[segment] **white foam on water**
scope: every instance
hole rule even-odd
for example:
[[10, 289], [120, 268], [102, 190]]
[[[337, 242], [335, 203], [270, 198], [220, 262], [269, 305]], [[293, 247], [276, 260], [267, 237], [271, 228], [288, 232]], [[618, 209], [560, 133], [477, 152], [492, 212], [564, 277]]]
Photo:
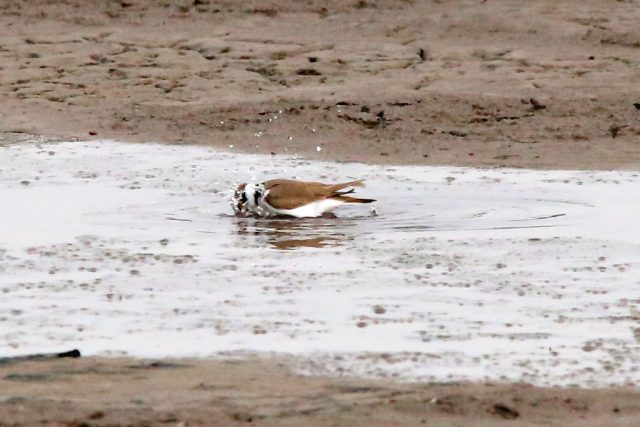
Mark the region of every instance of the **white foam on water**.
[[[302, 161], [273, 156], [223, 154], [206, 148], [99, 141], [58, 143], [25, 143], [0, 148], [0, 356], [79, 348], [85, 355], [125, 355], [145, 357], [217, 356], [260, 352], [295, 355], [300, 371], [395, 377], [415, 381], [462, 379], [521, 380], [539, 384], [603, 385], [640, 382], [640, 220], [640, 174], [636, 172], [542, 171], [438, 167], [380, 166]], [[240, 181], [295, 176], [311, 180], [340, 181], [366, 177], [368, 186], [357, 194], [378, 199], [376, 216], [365, 206], [339, 208], [337, 218], [286, 220], [232, 217], [228, 197]]]

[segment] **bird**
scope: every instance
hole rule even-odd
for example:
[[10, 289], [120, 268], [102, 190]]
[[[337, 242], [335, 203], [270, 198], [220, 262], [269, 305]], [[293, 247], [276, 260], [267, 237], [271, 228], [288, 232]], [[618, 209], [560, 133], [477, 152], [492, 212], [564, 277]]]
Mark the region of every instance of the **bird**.
[[243, 183], [238, 186], [232, 200], [232, 206], [236, 214], [248, 213], [263, 216], [289, 216], [298, 218], [313, 217], [318, 217], [343, 204], [361, 204], [374, 203], [374, 199], [357, 198], [348, 195], [355, 191], [354, 187], [364, 187], [364, 180], [359, 180], [334, 184], [285, 179], [272, 179], [259, 184]]

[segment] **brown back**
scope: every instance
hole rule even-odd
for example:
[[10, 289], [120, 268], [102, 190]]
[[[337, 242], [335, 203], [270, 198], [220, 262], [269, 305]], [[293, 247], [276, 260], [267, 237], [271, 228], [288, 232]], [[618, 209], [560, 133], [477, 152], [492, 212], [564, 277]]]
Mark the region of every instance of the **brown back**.
[[266, 199], [267, 203], [277, 209], [293, 209], [315, 201], [321, 200], [341, 195], [340, 191], [347, 187], [362, 186], [364, 185], [362, 180], [336, 184], [326, 184], [318, 182], [310, 182], [281, 179], [276, 179], [265, 182], [265, 188], [270, 191]]

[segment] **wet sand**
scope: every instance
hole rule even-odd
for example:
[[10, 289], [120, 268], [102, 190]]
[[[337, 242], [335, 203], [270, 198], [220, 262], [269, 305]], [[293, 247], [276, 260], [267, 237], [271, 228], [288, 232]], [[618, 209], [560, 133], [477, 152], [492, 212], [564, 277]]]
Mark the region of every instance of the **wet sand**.
[[[332, 2], [101, 1], [90, 4], [82, 0], [56, 1], [1, 2], [0, 20], [0, 145], [33, 134], [79, 139], [114, 138], [130, 141], [206, 145], [231, 151], [269, 153], [332, 160], [427, 165], [504, 166], [550, 169], [637, 169], [640, 165], [638, 88], [640, 55], [637, 25], [640, 14], [638, 2], [567, 1], [441, 2], [370, 1]], [[73, 361], [14, 363], [0, 366], [0, 425], [166, 425], [376, 425], [493, 426], [497, 424], [577, 426], [636, 426], [640, 404], [637, 389], [618, 387], [611, 389], [539, 388], [523, 385], [453, 384], [418, 384], [302, 376], [289, 372], [290, 360], [209, 361], [178, 360], [179, 368], [140, 360], [87, 358]]]
[[454, 426], [485, 427], [500, 425], [518, 426], [607, 427], [635, 427], [640, 416], [640, 391], [629, 388], [588, 390], [534, 387], [522, 384], [480, 384], [454, 383], [406, 384], [350, 378], [300, 376], [288, 370], [288, 360], [270, 359], [235, 361], [108, 359], [82, 359], [0, 364], [0, 426], [30, 426], [34, 425], [67, 426], [228, 426], [413, 426], [424, 425], [436, 427]]
[[310, 158], [397, 164], [499, 166], [578, 169], [634, 169], [640, 165], [640, 100], [635, 89], [640, 85], [640, 40], [636, 32], [640, 11], [637, 2], [567, 1], [434, 2], [386, 1], [269, 1], [265, 2], [189, 1], [59, 1], [2, 2], [0, 13], [0, 130], [86, 139], [93, 137], [205, 145], [246, 152], [296, 154]]

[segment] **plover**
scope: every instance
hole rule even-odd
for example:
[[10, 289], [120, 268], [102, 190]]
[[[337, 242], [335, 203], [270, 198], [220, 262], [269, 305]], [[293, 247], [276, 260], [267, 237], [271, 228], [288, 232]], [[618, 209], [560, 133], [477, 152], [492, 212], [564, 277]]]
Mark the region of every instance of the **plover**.
[[350, 203], [373, 203], [375, 199], [365, 199], [348, 196], [355, 191], [353, 187], [364, 187], [364, 180], [359, 180], [335, 184], [326, 184], [318, 182], [310, 182], [282, 179], [275, 179], [258, 184], [240, 184], [235, 192], [232, 205], [236, 213], [252, 213], [264, 216], [270, 216], [283, 215], [301, 218], [306, 217], [317, 217], [343, 204]]

